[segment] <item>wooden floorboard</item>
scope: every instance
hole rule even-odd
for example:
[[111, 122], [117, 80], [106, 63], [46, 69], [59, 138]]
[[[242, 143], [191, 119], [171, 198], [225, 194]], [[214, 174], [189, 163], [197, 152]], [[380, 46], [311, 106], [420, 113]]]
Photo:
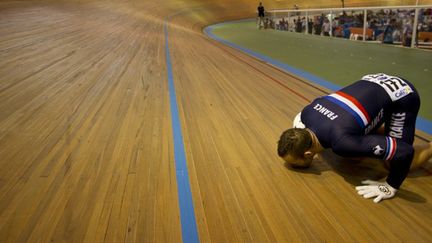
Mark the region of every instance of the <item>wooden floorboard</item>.
[[[223, 20], [244, 17], [256, 8], [255, 3], [232, 3], [228, 1], [97, 1], [65, 2], [43, 1], [0, 1], [0, 242], [181, 242], [181, 231], [165, 53], [164, 22], [168, 21], [168, 36], [175, 86], [200, 242], [264, 242], [347, 241], [430, 242], [432, 218], [432, 170], [422, 169], [410, 174], [396, 198], [376, 204], [357, 195], [354, 187], [364, 179], [383, 179], [387, 173], [379, 162], [371, 160], [359, 161], [342, 159], [327, 150], [307, 171], [289, 169], [277, 155], [276, 144], [281, 132], [291, 126], [291, 120], [305, 104], [328, 91], [206, 37], [201, 31], [205, 25]], [[418, 144], [431, 139], [431, 135], [418, 132]]]

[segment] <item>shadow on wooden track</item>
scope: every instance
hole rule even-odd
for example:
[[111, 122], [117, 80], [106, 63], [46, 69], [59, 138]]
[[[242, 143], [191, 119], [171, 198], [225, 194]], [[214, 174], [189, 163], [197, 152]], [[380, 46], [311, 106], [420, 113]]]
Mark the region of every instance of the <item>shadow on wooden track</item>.
[[[366, 158], [347, 158], [341, 157], [328, 150], [326, 150], [319, 155], [314, 161], [310, 167], [303, 169], [291, 167], [288, 163], [285, 163], [285, 167], [290, 170], [295, 172], [307, 174], [320, 175], [327, 171], [333, 171], [344, 178], [344, 180], [354, 186], [361, 185], [361, 182], [368, 179], [378, 181], [384, 181], [388, 173], [387, 169], [384, 168], [382, 161], [376, 159]], [[398, 197], [414, 203], [425, 203], [428, 201], [416, 192], [405, 190], [402, 185], [398, 193]], [[407, 178], [427, 177], [432, 175], [427, 169], [421, 168], [410, 172]]]

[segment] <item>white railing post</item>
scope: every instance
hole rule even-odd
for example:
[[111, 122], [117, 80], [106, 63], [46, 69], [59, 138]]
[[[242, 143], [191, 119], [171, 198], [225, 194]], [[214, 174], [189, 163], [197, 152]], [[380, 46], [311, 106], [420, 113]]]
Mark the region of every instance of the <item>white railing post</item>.
[[419, 8], [416, 8], [415, 11], [414, 21], [413, 25], [412, 29], [413, 27], [412, 36], [411, 43], [411, 47], [412, 49], [415, 45], [416, 41], [418, 24]]
[[330, 24], [330, 28], [329, 35], [332, 36], [333, 36], [333, 24], [332, 26], [333, 23], [332, 18], [333, 12], [331, 9], [330, 14], [330, 19], [329, 17]]
[[366, 41], [366, 37], [367, 21], [367, 9], [364, 9], [364, 13], [363, 26], [364, 24], [363, 29], [363, 40], [364, 42]]
[[[287, 21], [288, 25], [287, 26], [287, 31], [290, 31], [290, 21], [291, 15], [292, 15], [290, 11], [288, 11], [288, 17]], [[295, 27], [294, 25], [294, 29], [295, 31]], [[294, 18], [295, 20], [295, 17]]]

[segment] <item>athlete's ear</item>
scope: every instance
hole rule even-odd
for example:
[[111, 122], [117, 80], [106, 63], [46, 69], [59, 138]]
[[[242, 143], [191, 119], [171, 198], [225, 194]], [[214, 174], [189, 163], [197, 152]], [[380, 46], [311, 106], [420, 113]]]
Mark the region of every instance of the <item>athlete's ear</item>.
[[307, 151], [305, 152], [304, 153], [304, 157], [308, 159], [312, 159], [314, 157], [314, 153], [310, 152], [312, 151]]

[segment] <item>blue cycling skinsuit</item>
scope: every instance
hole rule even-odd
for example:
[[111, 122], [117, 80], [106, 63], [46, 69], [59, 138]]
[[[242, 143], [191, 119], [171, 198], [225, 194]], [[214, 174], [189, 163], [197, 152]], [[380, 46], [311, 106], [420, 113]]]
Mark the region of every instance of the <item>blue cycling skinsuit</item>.
[[[334, 93], [316, 99], [302, 110], [300, 118], [305, 127], [313, 131], [324, 148], [331, 148], [336, 154], [346, 157], [373, 157], [388, 161], [390, 165], [389, 174], [386, 180], [389, 185], [398, 189], [408, 174], [414, 152], [412, 145], [414, 140], [416, 119], [420, 105], [420, 98], [414, 86], [406, 80], [401, 78], [384, 74], [370, 74], [365, 76], [360, 80]], [[385, 135], [379, 135], [375, 132], [383, 123], [385, 127]]]

